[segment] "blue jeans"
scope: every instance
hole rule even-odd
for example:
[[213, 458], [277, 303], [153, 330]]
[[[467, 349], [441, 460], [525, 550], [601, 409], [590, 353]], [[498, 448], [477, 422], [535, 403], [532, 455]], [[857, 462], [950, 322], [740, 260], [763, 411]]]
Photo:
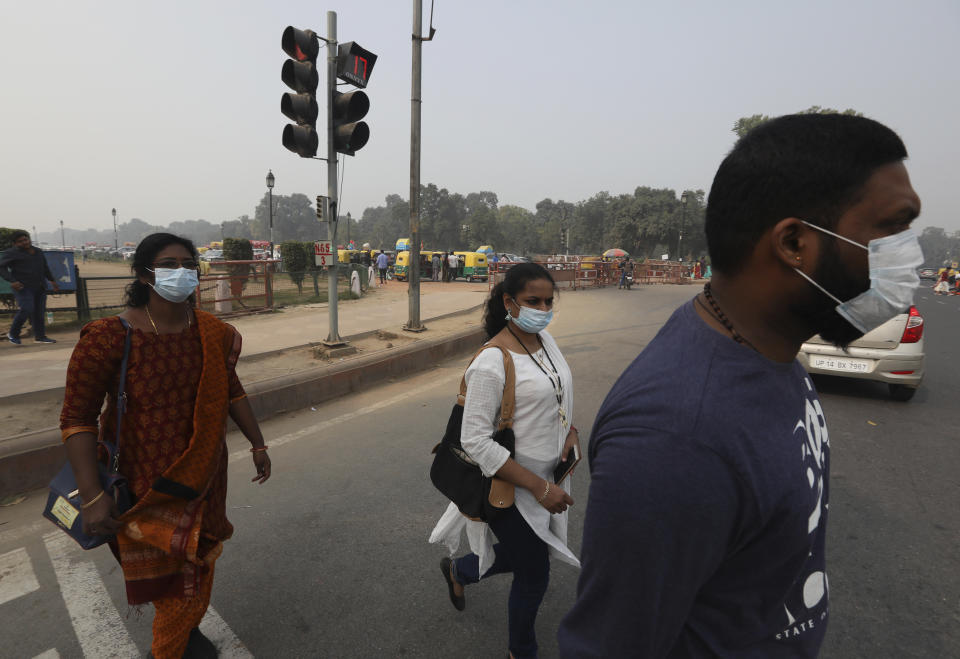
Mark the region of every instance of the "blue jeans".
[[[499, 541], [494, 547], [496, 557], [492, 567], [484, 574], [483, 579], [498, 574], [512, 572], [514, 576], [508, 602], [509, 649], [516, 659], [537, 656], [537, 643], [535, 635], [535, 622], [539, 606], [548, 587], [550, 566], [547, 545], [537, 536], [514, 505], [489, 525]], [[462, 586], [480, 581], [479, 568], [479, 556], [471, 553], [454, 560], [454, 577]]]
[[45, 337], [44, 318], [46, 298], [46, 289], [29, 289], [25, 288], [19, 291], [13, 291], [18, 309], [8, 333], [15, 338], [19, 338], [22, 327], [26, 320], [30, 319], [36, 339]]

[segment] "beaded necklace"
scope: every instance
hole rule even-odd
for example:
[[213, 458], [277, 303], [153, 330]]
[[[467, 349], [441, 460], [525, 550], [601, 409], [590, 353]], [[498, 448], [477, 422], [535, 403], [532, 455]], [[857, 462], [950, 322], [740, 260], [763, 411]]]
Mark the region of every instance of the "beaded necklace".
[[710, 282], [705, 283], [703, 292], [705, 298], [710, 306], [710, 310], [701, 302], [697, 296], [696, 301], [724, 326], [728, 331], [735, 342], [745, 345], [759, 352], [759, 350], [748, 340], [738, 333], [730, 321], [720, 308], [711, 291]]

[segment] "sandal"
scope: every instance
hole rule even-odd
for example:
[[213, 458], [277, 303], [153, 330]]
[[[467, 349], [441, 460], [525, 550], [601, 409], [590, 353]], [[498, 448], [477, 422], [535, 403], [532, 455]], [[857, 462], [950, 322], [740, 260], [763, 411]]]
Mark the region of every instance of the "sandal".
[[454, 607], [459, 611], [465, 610], [465, 595], [457, 596], [454, 590], [454, 582], [451, 576], [451, 568], [452, 560], [448, 557], [444, 557], [441, 561], [440, 568], [448, 587], [448, 592], [450, 600]]

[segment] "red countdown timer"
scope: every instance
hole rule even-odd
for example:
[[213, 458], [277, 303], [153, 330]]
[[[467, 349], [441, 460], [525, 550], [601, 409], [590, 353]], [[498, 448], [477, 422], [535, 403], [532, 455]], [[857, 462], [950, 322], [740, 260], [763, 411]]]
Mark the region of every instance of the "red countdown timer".
[[376, 55], [364, 49], [354, 42], [347, 42], [339, 45], [338, 49], [337, 72], [337, 77], [359, 88], [365, 88], [377, 58]]

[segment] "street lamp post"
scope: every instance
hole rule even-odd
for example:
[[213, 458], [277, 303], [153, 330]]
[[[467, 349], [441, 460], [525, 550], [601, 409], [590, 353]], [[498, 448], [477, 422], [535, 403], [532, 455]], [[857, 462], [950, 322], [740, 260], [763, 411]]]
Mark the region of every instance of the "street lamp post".
[[65, 248], [64, 226], [64, 224], [62, 220], [60, 220], [61, 236], [62, 249]]
[[685, 221], [685, 213], [688, 200], [688, 196], [687, 192], [683, 192], [680, 198], [682, 209], [680, 229], [678, 234], [677, 255], [678, 260], [682, 262], [681, 245], [682, 237]]
[[272, 259], [274, 254], [274, 243], [273, 220], [272, 190], [275, 183], [275, 178], [271, 170], [268, 170], [268, 174], [266, 177], [266, 184], [268, 188], [269, 196], [269, 231], [270, 249], [269, 258]]
[[117, 221], [116, 219], [117, 213], [116, 208], [112, 208], [113, 223], [114, 227], [115, 246], [115, 250], [119, 249], [118, 248]]

